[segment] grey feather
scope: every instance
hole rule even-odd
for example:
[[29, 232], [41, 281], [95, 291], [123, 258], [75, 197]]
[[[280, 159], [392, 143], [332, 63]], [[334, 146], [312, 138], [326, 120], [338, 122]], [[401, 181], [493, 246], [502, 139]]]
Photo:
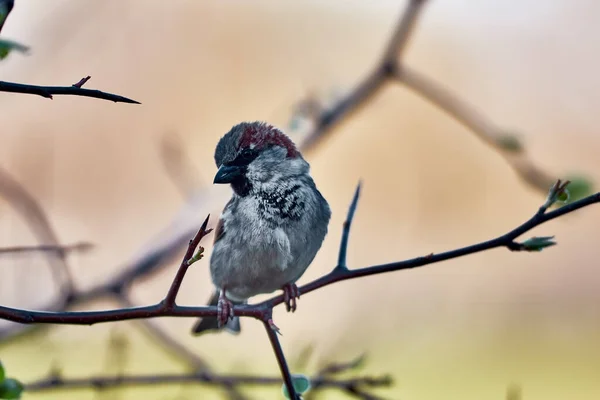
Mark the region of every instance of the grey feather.
[[[318, 190], [309, 172], [309, 165], [298, 152], [290, 155], [289, 138], [275, 137], [274, 142], [289, 146], [265, 145], [264, 137], [258, 156], [246, 166], [245, 175], [251, 189], [242, 196], [235, 192], [221, 215], [221, 231], [214, 245], [210, 261], [211, 278], [218, 291], [225, 288], [227, 297], [234, 302], [245, 302], [252, 296], [271, 293], [290, 283], [295, 283], [304, 273], [318, 252], [326, 235], [331, 212], [327, 202]], [[244, 130], [237, 125], [219, 141], [215, 155], [217, 166], [232, 161], [241, 150], [238, 145], [244, 135]], [[258, 128], [272, 127], [264, 124]], [[275, 135], [284, 133], [277, 131]]]

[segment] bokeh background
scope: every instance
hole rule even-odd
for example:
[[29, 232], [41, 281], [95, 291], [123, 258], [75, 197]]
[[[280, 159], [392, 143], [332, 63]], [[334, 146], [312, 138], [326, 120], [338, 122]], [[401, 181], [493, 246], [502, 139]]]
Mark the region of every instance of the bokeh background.
[[[56, 96], [54, 100], [5, 93], [0, 96], [1, 129], [0, 166], [10, 172], [44, 206], [62, 244], [84, 240], [95, 243], [94, 251], [69, 258], [72, 270], [82, 288], [114, 273], [155, 235], [169, 225], [195, 192], [211, 193], [188, 212], [200, 221], [209, 211], [215, 216], [229, 193], [210, 187], [215, 168], [211, 155], [219, 137], [233, 125], [244, 120], [266, 120], [287, 129], [293, 105], [313, 92], [326, 97], [349, 89], [376, 63], [406, 1], [303, 1], [18, 0], [1, 34], [33, 47], [30, 56], [12, 55], [0, 65], [3, 80], [45, 85], [70, 85], [86, 75], [93, 76], [86, 86], [125, 95], [143, 102], [136, 106], [85, 98]], [[600, 208], [592, 207], [536, 228], [530, 235], [555, 235], [559, 245], [538, 254], [514, 253], [499, 249], [418, 269], [337, 284], [304, 296], [293, 316], [278, 308], [275, 315], [285, 350], [292, 357], [309, 344], [315, 347], [312, 365], [328, 360], [348, 360], [364, 352], [369, 356], [363, 372], [392, 374], [397, 385], [380, 393], [392, 399], [502, 399], [509, 385], [519, 384], [525, 399], [600, 399], [599, 225]], [[545, 195], [523, 184], [503, 159], [460, 124], [406, 88], [392, 83], [306, 155], [318, 186], [334, 210], [329, 234], [320, 253], [300, 282], [306, 282], [328, 271], [335, 263], [342, 223], [357, 180], [362, 179], [364, 188], [348, 250], [351, 268], [438, 252], [497, 236], [526, 220], [543, 201]], [[519, 133], [532, 160], [558, 177], [578, 171], [600, 183], [600, 74], [600, 3], [593, 0], [485, 0], [431, 0], [422, 15], [405, 57], [407, 64], [440, 82], [477, 107], [500, 126]], [[129, 344], [119, 368], [132, 373], [182, 371], [182, 364], [145, 337], [133, 322], [89, 327], [58, 327], [0, 345], [0, 357], [11, 373], [25, 382], [45, 376], [52, 367], [60, 367], [66, 377], [115, 372], [109, 343], [115, 332]], [[277, 374], [276, 364], [260, 323], [244, 319], [242, 336], [216, 335], [194, 338], [188, 335], [192, 320], [170, 318], [159, 323], [219, 371]], [[0, 300], [8, 306], [35, 307], [53, 296], [54, 288], [43, 256], [1, 257]], [[218, 388], [170, 387], [107, 392], [106, 399], [223, 398]], [[33, 234], [16, 211], [0, 198], [0, 244], [4, 246], [36, 243]], [[179, 297], [182, 304], [203, 304], [211, 293], [207, 259], [190, 270]], [[180, 143], [191, 164], [185, 193], [167, 173], [161, 147], [166, 139]], [[177, 266], [135, 286], [134, 298], [141, 305], [163, 298]], [[69, 393], [26, 394], [26, 398], [94, 399], [101, 396], [89, 390]], [[280, 398], [278, 388], [254, 390], [256, 398]], [[89, 308], [113, 307], [111, 303], [96, 303]], [[325, 398], [342, 398], [334, 391]]]

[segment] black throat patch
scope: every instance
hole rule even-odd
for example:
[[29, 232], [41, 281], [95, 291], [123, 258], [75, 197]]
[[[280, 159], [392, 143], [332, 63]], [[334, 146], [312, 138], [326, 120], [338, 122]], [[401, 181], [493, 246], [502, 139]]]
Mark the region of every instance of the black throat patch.
[[304, 212], [305, 204], [300, 198], [300, 193], [301, 185], [295, 184], [287, 189], [275, 192], [266, 192], [262, 191], [257, 193], [259, 200], [259, 211], [264, 219], [275, 224], [290, 220], [295, 221], [300, 220], [303, 210]]

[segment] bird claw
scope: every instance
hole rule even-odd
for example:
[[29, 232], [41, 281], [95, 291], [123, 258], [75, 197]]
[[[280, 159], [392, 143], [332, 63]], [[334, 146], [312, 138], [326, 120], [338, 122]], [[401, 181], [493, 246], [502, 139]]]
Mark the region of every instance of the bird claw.
[[217, 320], [219, 328], [223, 326], [227, 323], [229, 319], [233, 319], [234, 315], [233, 308], [233, 304], [230, 300], [225, 297], [225, 291], [221, 291], [218, 301], [217, 306]]
[[284, 294], [284, 302], [286, 305], [286, 310], [289, 312], [294, 312], [297, 308], [297, 303], [296, 299], [300, 299], [300, 291], [297, 285], [293, 283], [287, 284], [282, 287]]

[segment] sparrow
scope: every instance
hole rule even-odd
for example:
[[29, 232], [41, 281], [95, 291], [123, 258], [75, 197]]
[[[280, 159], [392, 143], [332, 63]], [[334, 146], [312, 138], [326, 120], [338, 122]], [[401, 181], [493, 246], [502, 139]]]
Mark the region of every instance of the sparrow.
[[210, 271], [215, 290], [208, 303], [219, 308], [217, 317], [203, 317], [192, 329], [193, 334], [200, 334], [207, 331], [225, 329], [232, 333], [240, 333], [240, 318], [233, 316], [233, 304], [246, 304], [248, 299], [256, 295], [271, 293], [279, 289], [283, 290], [287, 311], [295, 311], [300, 294], [296, 282], [303, 274], [319, 250], [327, 233], [331, 213], [329, 205], [317, 188], [310, 174], [310, 167], [291, 139], [279, 129], [267, 123], [258, 121], [241, 123], [232, 127], [218, 142], [214, 156], [218, 170], [214, 178], [214, 184], [230, 184], [233, 191], [232, 197], [226, 205], [215, 228], [214, 244], [210, 260]]

